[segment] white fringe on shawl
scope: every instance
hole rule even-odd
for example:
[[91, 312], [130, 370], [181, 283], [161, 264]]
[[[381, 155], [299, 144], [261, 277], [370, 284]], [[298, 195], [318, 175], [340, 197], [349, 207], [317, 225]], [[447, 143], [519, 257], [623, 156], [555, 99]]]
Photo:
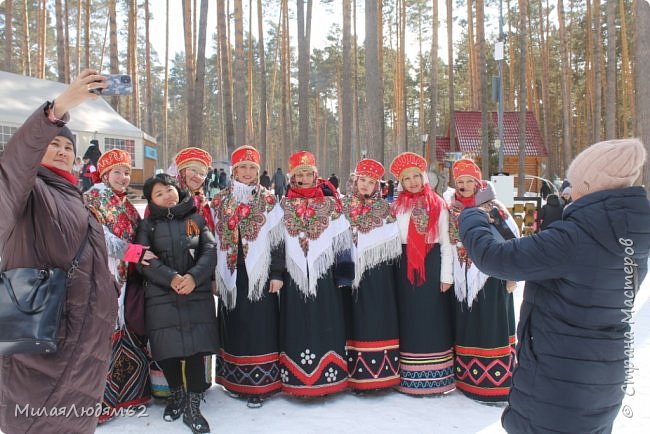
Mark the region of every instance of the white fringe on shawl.
[[305, 297], [316, 296], [317, 282], [319, 278], [323, 276], [334, 263], [336, 255], [351, 248], [352, 242], [349, 221], [341, 214], [337, 219], [331, 220], [329, 225], [317, 240], [309, 240], [309, 249], [306, 259], [299, 242], [299, 238], [290, 236], [288, 232], [284, 229], [285, 241], [286, 269]]
[[397, 222], [386, 224], [367, 233], [357, 232], [357, 246], [352, 248], [352, 255], [355, 266], [355, 275], [352, 287], [357, 290], [361, 280], [365, 272], [384, 262], [394, 259], [400, 256], [402, 251], [399, 229]]
[[[248, 241], [248, 252], [245, 260], [245, 264], [249, 282], [248, 299], [252, 301], [257, 301], [262, 297], [269, 274], [271, 262], [271, 251], [280, 244], [283, 238], [283, 227], [282, 223], [283, 211], [278, 203], [270, 212], [265, 213], [266, 220], [255, 241]], [[229, 310], [235, 309], [237, 296], [237, 268], [232, 274], [227, 266], [227, 251], [220, 250], [220, 240], [217, 235], [216, 239], [218, 260], [215, 275], [219, 296]]]
[[[473, 261], [467, 271], [465, 264], [461, 264], [458, 259], [457, 246], [453, 245], [454, 285], [454, 289], [457, 300], [461, 302], [467, 300], [468, 308], [471, 308], [474, 301], [490, 276], [481, 272]], [[504, 220], [515, 236], [519, 237], [519, 232], [513, 218], [508, 214], [508, 218]], [[501, 209], [506, 209], [502, 205]]]

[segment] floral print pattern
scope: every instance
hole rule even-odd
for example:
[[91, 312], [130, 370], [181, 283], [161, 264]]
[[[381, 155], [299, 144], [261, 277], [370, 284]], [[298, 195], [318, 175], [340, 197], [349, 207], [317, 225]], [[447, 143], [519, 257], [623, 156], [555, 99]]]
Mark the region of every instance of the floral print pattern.
[[395, 217], [391, 213], [390, 206], [388, 202], [382, 199], [374, 198], [365, 198], [354, 195], [343, 197], [343, 212], [349, 221], [352, 228], [353, 242], [357, 246], [358, 232], [367, 233], [384, 225], [384, 220], [387, 224], [395, 221]]
[[306, 258], [309, 250], [309, 240], [317, 240], [328, 227], [331, 219], [336, 219], [340, 217], [342, 211], [340, 206], [333, 197], [329, 197], [305, 198], [284, 198], [282, 202], [284, 213], [283, 219], [285, 224], [286, 229], [290, 236], [299, 238], [300, 245]]

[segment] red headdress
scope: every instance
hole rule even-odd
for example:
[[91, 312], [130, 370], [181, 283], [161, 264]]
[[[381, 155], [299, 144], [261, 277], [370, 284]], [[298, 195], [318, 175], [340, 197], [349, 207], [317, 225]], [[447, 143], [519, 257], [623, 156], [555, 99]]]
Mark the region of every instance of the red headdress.
[[314, 154], [308, 151], [299, 151], [290, 156], [288, 161], [289, 165], [289, 172], [292, 176], [296, 170], [303, 169], [310, 169], [317, 173], [316, 161]]
[[468, 159], [461, 159], [453, 163], [452, 169], [452, 173], [455, 180], [462, 176], [469, 176], [476, 180], [476, 181], [480, 183], [482, 179], [482, 174], [480, 169], [472, 160]]
[[122, 165], [131, 168], [132, 159], [129, 153], [120, 149], [113, 149], [99, 156], [97, 167], [97, 171], [93, 173], [93, 179], [95, 183], [100, 182], [103, 175], [109, 172], [114, 167]]
[[238, 148], [233, 151], [231, 155], [231, 162], [234, 169], [239, 165], [246, 162], [251, 163], [257, 166], [258, 170], [260, 169], [260, 155], [258, 151], [254, 147], [247, 145]]
[[365, 176], [373, 179], [379, 181], [383, 177], [384, 173], [384, 168], [382, 164], [375, 160], [371, 159], [362, 159], [357, 165], [355, 171], [355, 175], [360, 176]]
[[[414, 170], [421, 174], [424, 182], [423, 189], [414, 194], [404, 189], [393, 204], [393, 210], [396, 215], [411, 211], [406, 246], [407, 270], [407, 278], [413, 285], [420, 285], [426, 281], [425, 259], [427, 254], [437, 240], [438, 236], [438, 222], [441, 210], [446, 207], [444, 200], [430, 189], [426, 176], [426, 159], [414, 153], [406, 152], [395, 157], [390, 167], [391, 172], [396, 178], [400, 179], [406, 174]], [[427, 219], [426, 229], [415, 224], [416, 213], [419, 222], [423, 217]]]
[[399, 180], [407, 171], [417, 169], [422, 173], [426, 172], [427, 162], [422, 156], [411, 152], [404, 152], [395, 157], [390, 166], [391, 173]]
[[193, 165], [197, 165], [204, 166], [206, 169], [210, 167], [212, 162], [212, 158], [208, 152], [202, 149], [194, 147], [188, 147], [178, 152], [178, 153], [175, 157], [175, 161], [177, 168], [179, 172], [183, 169]]

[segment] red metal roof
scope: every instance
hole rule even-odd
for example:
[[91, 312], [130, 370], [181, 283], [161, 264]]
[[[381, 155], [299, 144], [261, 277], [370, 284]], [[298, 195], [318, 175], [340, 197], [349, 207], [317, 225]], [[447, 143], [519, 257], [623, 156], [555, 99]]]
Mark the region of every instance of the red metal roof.
[[[456, 140], [460, 152], [481, 156], [481, 112], [471, 112], [455, 111], [455, 118]], [[518, 156], [519, 130], [519, 112], [504, 112], [504, 156]], [[526, 115], [526, 155], [544, 157], [548, 155], [543, 143], [542, 137], [536, 119], [530, 110]], [[444, 159], [444, 153], [449, 151], [449, 138], [440, 138], [436, 138], [437, 150], [436, 154], [439, 160]], [[495, 138], [497, 138], [498, 132], [497, 128], [498, 122], [497, 112], [491, 112], [490, 116]]]

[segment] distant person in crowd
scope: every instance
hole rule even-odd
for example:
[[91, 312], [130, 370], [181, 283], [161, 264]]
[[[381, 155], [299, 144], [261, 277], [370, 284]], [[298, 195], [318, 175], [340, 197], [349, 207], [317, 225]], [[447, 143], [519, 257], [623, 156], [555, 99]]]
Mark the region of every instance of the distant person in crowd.
[[571, 187], [571, 181], [570, 183], [569, 179], [565, 178], [563, 181], [559, 190], [562, 191], [564, 191], [567, 187]]
[[207, 198], [210, 199], [211, 197], [211, 184], [213, 180], [214, 172], [212, 167], [209, 167], [204, 182], [204, 191]]
[[572, 189], [570, 186], [563, 189], [561, 194], [563, 202], [564, 202], [564, 206], [566, 206], [572, 202]]
[[282, 172], [281, 168], [278, 168], [272, 178], [272, 187], [274, 190], [275, 196], [280, 200], [284, 196], [287, 184], [285, 175]]
[[630, 322], [635, 295], [647, 272], [650, 243], [650, 205], [643, 187], [634, 185], [642, 173], [646, 157], [644, 145], [636, 138], [595, 143], [580, 153], [569, 166], [567, 174], [572, 186], [573, 204], [564, 211], [563, 218], [540, 233], [514, 240], [497, 240], [485, 211], [475, 208], [464, 209], [460, 217], [461, 239], [471, 258], [482, 271], [502, 279], [526, 281], [518, 327], [517, 360], [509, 402], [500, 420], [508, 433], [611, 433], [614, 420], [620, 412], [623, 397], [630, 394], [629, 377], [634, 368], [629, 359]]
[[99, 144], [96, 139], [92, 139], [89, 146], [83, 156], [84, 159], [89, 158], [93, 165], [97, 166], [99, 158], [102, 153], [99, 148]]
[[218, 181], [219, 189], [223, 189], [227, 187], [228, 183], [228, 177], [226, 173], [222, 167], [221, 169], [219, 169]]
[[271, 180], [269, 176], [267, 171], [265, 170], [261, 176], [260, 179], [260, 185], [264, 187], [265, 188], [269, 189], [271, 185]]
[[[108, 267], [108, 261], [102, 226], [85, 207], [71, 171], [76, 153], [75, 137], [65, 125], [71, 110], [86, 101], [97, 99], [97, 95], [88, 90], [106, 88], [106, 78], [89, 69], [81, 72], [52, 103], [46, 102], [33, 113], [9, 140], [0, 156], [0, 253], [2, 270], [46, 265], [70, 269], [73, 258], [85, 242], [78, 266], [68, 277], [65, 308], [60, 324], [61, 340], [54, 354], [17, 354], [0, 357], [0, 431], [7, 433], [67, 433], [90, 434], [95, 432], [99, 416], [95, 411], [62, 413], [61, 409], [94, 409], [102, 399], [111, 351], [111, 338], [117, 315], [118, 287]], [[16, 413], [27, 404], [33, 409], [48, 409], [48, 415]]]
[[339, 180], [335, 173], [332, 173], [329, 179], [328, 179], [331, 184], [338, 190], [339, 186]]
[[81, 174], [81, 186], [82, 192], [86, 192], [88, 190], [93, 186], [94, 182], [94, 174], [97, 170], [95, 165], [94, 165], [89, 157], [84, 156], [82, 169]]
[[[218, 348], [218, 336], [216, 310], [211, 288], [211, 282], [217, 261], [214, 237], [203, 216], [195, 211], [195, 204], [189, 191], [181, 187], [176, 179], [166, 174], [158, 174], [144, 183], [143, 193], [148, 202], [149, 216], [142, 221], [137, 230], [136, 243], [148, 247], [158, 258], [149, 260], [149, 265], [137, 265], [138, 270], [144, 275], [146, 332], [149, 338], [152, 357], [162, 369], [171, 392], [164, 410], [163, 419], [170, 422], [183, 416], [183, 422], [196, 433], [210, 432], [208, 423], [200, 412], [200, 405], [205, 387], [205, 367], [204, 356], [216, 353]], [[183, 384], [182, 361], [184, 361], [184, 376], [187, 382], [187, 391]]]
[[73, 167], [72, 168], [72, 172], [75, 177], [78, 178], [80, 177], [84, 164], [82, 158], [79, 156], [77, 156], [74, 161]]
[[562, 219], [562, 215], [564, 207], [563, 201], [555, 194], [550, 194], [547, 198], [547, 202], [541, 209], [538, 214], [537, 219], [540, 230], [546, 230], [550, 224], [554, 222]]
[[540, 194], [543, 200], [546, 200], [548, 196], [552, 193], [552, 190], [547, 181], [542, 181], [540, 190]]

